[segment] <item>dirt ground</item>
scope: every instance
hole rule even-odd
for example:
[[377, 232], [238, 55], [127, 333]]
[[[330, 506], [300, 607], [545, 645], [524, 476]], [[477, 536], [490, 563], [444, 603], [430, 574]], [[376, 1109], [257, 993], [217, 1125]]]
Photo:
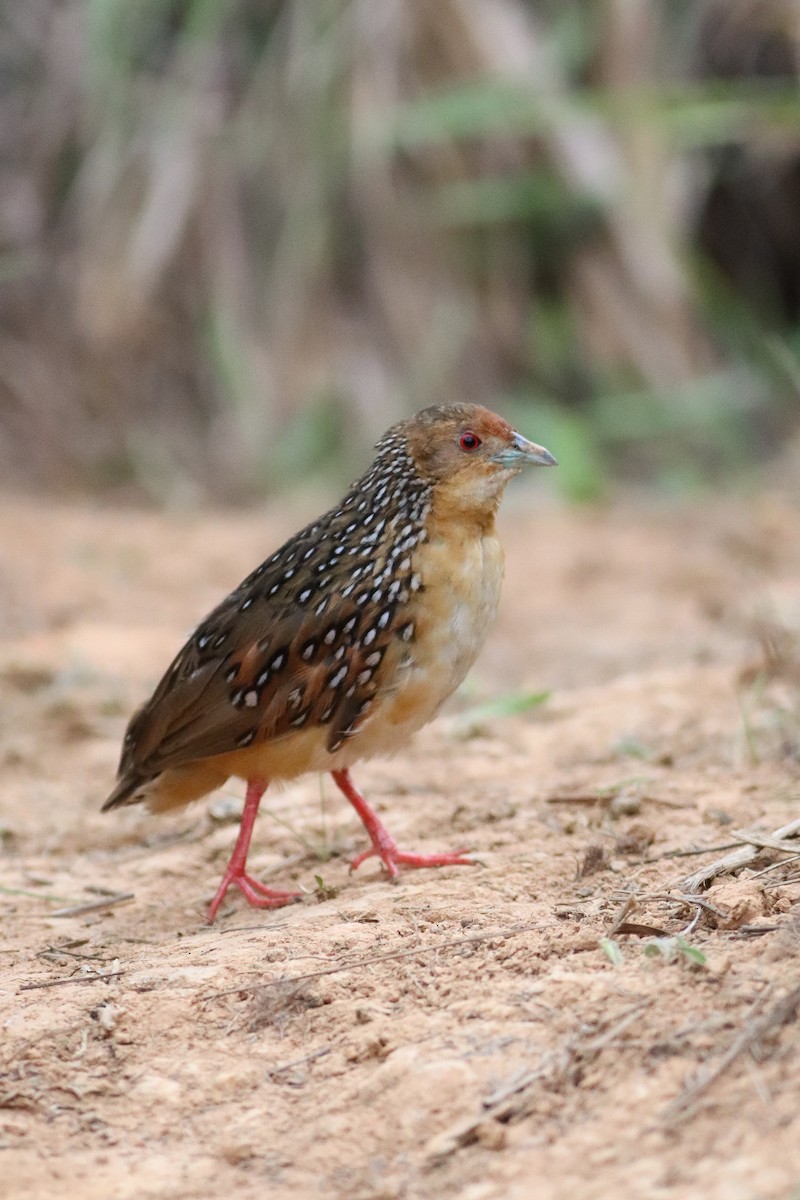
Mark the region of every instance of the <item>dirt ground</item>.
[[[175, 515], [48, 505], [6, 497], [0, 509], [0, 732], [3, 937], [0, 941], [0, 1171], [9, 1197], [126, 1197], [351, 1198], [355, 1200], [669, 1197], [744, 1200], [800, 1195], [799, 1037], [800, 867], [786, 850], [752, 848], [750, 862], [691, 894], [686, 876], [778, 829], [800, 816], [800, 657], [792, 631], [800, 629], [800, 513], [776, 494], [670, 511], [642, 498], [577, 513], [555, 507], [536, 489], [516, 488], [502, 517], [508, 572], [499, 620], [475, 671], [448, 711], [395, 760], [365, 764], [355, 776], [406, 849], [472, 848], [481, 865], [407, 874], [391, 886], [370, 861], [349, 875], [347, 861], [365, 842], [357, 819], [330, 782], [311, 777], [265, 798], [249, 864], [260, 877], [307, 890], [303, 903], [271, 913], [252, 910], [232, 891], [212, 928], [203, 915], [234, 840], [239, 785], [182, 813], [156, 818], [133, 808], [101, 816], [126, 721], [192, 625], [315, 507], [297, 502], [269, 512]], [[546, 691], [546, 701], [526, 708], [524, 696]]]

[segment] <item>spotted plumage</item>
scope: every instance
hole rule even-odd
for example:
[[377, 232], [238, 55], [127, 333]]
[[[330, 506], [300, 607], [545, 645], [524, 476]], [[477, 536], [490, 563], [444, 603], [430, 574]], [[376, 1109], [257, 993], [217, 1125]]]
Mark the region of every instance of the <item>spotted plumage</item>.
[[[290, 778], [309, 770], [329, 770], [355, 805], [346, 771], [359, 758], [392, 751], [436, 712], [474, 660], [497, 604], [503, 561], [494, 531], [494, 515], [506, 482], [527, 462], [550, 463], [552, 456], [514, 432], [501, 418], [477, 406], [431, 408], [389, 430], [378, 444], [375, 462], [338, 505], [302, 530], [260, 565], [203, 621], [169, 667], [150, 700], [133, 716], [124, 741], [117, 785], [104, 808], [143, 801], [156, 811], [197, 799], [235, 774], [248, 778], [252, 817], [269, 779]], [[253, 904], [272, 903], [274, 894], [245, 874], [239, 843], [210, 915], [214, 915], [227, 885], [235, 882]], [[390, 856], [380, 850], [366, 815], [361, 812], [376, 851], [390, 870]]]

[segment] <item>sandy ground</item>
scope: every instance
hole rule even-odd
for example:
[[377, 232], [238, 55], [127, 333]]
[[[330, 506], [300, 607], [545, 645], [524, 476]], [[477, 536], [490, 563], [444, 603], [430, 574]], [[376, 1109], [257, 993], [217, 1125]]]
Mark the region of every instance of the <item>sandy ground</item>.
[[[203, 917], [234, 838], [238, 787], [171, 817], [98, 810], [112, 783], [124, 724], [192, 625], [310, 511], [180, 516], [39, 505], [6, 497], [0, 512], [0, 737], [3, 937], [0, 941], [0, 1169], [7, 1196], [304, 1198], [509, 1200], [627, 1196], [751, 1200], [800, 1194], [800, 1117], [797, 1104], [800, 867], [785, 851], [755, 849], [751, 862], [687, 899], [686, 877], [745, 844], [740, 831], [771, 833], [799, 816], [798, 653], [791, 631], [800, 628], [800, 515], [774, 495], [670, 513], [634, 499], [602, 511], [568, 512], [546, 505], [537, 491], [517, 490], [502, 519], [509, 567], [500, 619], [476, 669], [452, 707], [395, 761], [365, 764], [356, 777], [405, 848], [472, 848], [482, 865], [407, 874], [393, 887], [370, 861], [350, 876], [347, 861], [364, 844], [358, 821], [330, 782], [310, 777], [265, 799], [249, 863], [260, 877], [307, 890], [305, 902], [270, 914], [253, 910], [232, 892], [213, 928]], [[522, 698], [545, 690], [547, 701], [526, 709]]]

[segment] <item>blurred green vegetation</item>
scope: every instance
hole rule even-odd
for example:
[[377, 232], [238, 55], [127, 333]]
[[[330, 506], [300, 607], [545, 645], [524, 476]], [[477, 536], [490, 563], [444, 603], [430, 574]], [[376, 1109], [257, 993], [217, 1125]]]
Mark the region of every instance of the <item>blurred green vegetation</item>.
[[181, 503], [199, 496], [236, 500], [329, 475], [340, 481], [359, 470], [384, 427], [423, 404], [466, 398], [497, 408], [558, 455], [557, 485], [573, 500], [596, 499], [619, 479], [647, 482], [680, 494], [752, 475], [760, 463], [792, 452], [800, 413], [800, 23], [791, 0], [406, 0], [392, 6], [349, 0], [8, 0], [0, 13], [0, 470], [5, 481], [36, 488], [89, 489]]

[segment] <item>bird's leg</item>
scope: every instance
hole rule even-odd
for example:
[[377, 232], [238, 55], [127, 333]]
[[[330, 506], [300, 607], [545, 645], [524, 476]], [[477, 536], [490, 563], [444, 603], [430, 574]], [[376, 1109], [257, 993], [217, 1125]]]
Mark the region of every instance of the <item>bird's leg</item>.
[[474, 865], [474, 861], [465, 850], [426, 855], [401, 851], [388, 831], [352, 781], [348, 769], [331, 771], [334, 781], [355, 809], [369, 835], [371, 846], [352, 860], [350, 867], [351, 871], [356, 869], [368, 858], [374, 855], [378, 856], [390, 878], [397, 878], [399, 864], [414, 868], [460, 865]]
[[229, 887], [234, 884], [244, 895], [250, 905], [262, 908], [280, 907], [300, 897], [303, 893], [273, 890], [246, 873], [245, 869], [253, 828], [261, 799], [268, 784], [259, 778], [248, 779], [245, 802], [236, 843], [219, 887], [208, 909], [207, 919], [209, 924], [213, 923], [220, 905]]

